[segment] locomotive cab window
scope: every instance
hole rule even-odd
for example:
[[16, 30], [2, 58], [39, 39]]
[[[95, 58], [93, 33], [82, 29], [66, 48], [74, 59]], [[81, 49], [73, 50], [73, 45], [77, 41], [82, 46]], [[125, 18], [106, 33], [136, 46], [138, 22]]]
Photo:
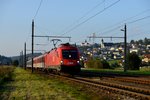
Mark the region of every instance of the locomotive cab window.
[[64, 59], [77, 59], [78, 57], [78, 55], [77, 50], [62, 50], [62, 54]]

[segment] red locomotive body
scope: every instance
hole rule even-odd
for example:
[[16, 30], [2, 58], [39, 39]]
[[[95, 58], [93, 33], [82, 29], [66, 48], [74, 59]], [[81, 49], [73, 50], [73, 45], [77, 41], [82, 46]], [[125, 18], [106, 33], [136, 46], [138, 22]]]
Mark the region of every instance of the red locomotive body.
[[[64, 72], [75, 74], [79, 72], [80, 72], [81, 68], [81, 65], [79, 63], [79, 52], [77, 48], [78, 47], [73, 46], [68, 43], [65, 44], [62, 44], [58, 46], [58, 47], [43, 55], [38, 57], [34, 58], [34, 67], [36, 68], [38, 68], [36, 67], [41, 68], [45, 70], [55, 70], [59, 71]], [[30, 64], [31, 64], [31, 61], [27, 62]]]
[[79, 63], [79, 53], [77, 48], [69, 44], [61, 44], [59, 47], [54, 49], [47, 54], [46, 53], [45, 60], [45, 68], [56, 69], [59, 71], [66, 72], [70, 72], [72, 73], [79, 72], [81, 67]]

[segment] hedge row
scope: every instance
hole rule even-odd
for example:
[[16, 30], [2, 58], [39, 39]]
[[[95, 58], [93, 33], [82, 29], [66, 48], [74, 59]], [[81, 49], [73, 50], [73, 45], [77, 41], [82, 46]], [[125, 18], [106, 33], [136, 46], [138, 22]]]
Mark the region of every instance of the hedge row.
[[0, 83], [6, 80], [11, 80], [12, 78], [12, 74], [14, 70], [14, 67], [6, 66], [0, 66]]

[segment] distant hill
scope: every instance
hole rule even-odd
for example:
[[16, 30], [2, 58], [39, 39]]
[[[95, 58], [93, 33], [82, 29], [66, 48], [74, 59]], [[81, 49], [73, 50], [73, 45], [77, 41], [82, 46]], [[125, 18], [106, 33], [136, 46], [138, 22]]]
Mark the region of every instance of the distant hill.
[[8, 57], [0, 55], [0, 65], [10, 65], [12, 61], [10, 57]]
[[[20, 59], [23, 59], [19, 56], [14, 56], [10, 58], [12, 59], [10, 60], [14, 61], [16, 60], [20, 61]], [[31, 53], [26, 55], [27, 60], [31, 59], [32, 55]], [[34, 57], [41, 55], [43, 54], [41, 53], [34, 53]], [[23, 56], [24, 56], [24, 55], [23, 54]]]

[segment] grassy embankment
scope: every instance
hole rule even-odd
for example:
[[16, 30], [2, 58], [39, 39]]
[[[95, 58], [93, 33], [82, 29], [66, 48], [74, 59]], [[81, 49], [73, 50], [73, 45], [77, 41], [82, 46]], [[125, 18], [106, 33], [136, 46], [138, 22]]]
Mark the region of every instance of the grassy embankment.
[[90, 68], [86, 69], [83, 69], [83, 71], [98, 72], [103, 73], [113, 73], [118, 74], [122, 75], [120, 74], [125, 75], [150, 75], [150, 67], [146, 68], [142, 68], [139, 70], [127, 70], [127, 72], [124, 72], [122, 67], [121, 71], [120, 69], [116, 70], [118, 69], [114, 70], [115, 69], [111, 70], [113, 69], [94, 69]]
[[4, 81], [11, 80], [12, 79], [12, 75], [14, 70], [14, 67], [6, 66], [0, 66], [0, 83], [3, 83]]
[[[96, 96], [94, 96], [92, 95], [87, 93], [83, 87], [78, 86], [64, 82], [58, 79], [56, 79], [52, 77], [48, 77], [34, 73], [32, 75], [31, 71], [22, 69], [20, 68], [16, 68], [13, 74], [13, 78], [11, 81], [7, 81], [0, 85], [0, 100], [13, 100], [11, 99], [20, 100], [24, 99], [27, 100], [87, 100], [91, 99]], [[106, 96], [105, 98], [107, 98]]]
[[[113, 73], [117, 74], [130, 75], [150, 75], [150, 66], [140, 67], [140, 70], [127, 70], [127, 72], [124, 72], [124, 71], [123, 67], [119, 66], [115, 66], [115, 68], [113, 69], [105, 69], [91, 68], [86, 68], [81, 71], [85, 71], [95, 72], [106, 73]], [[111, 65], [115, 63], [119, 63], [121, 61], [119, 60], [111, 60], [113, 61], [108, 61], [109, 65]]]

